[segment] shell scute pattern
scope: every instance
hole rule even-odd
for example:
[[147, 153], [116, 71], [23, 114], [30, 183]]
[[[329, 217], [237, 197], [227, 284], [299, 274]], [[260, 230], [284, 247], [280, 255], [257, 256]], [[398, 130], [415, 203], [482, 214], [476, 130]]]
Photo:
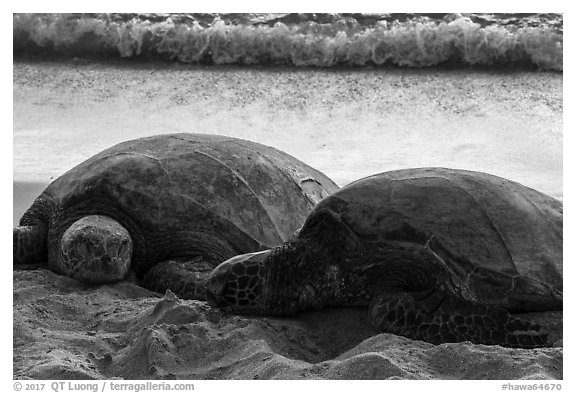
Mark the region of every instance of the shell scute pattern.
[[[159, 289], [172, 281], [183, 288], [190, 287], [190, 293], [199, 293], [207, 276], [206, 263], [214, 266], [236, 254], [257, 251], [275, 246], [286, 240], [300, 227], [313, 207], [309, 193], [330, 194], [338, 189], [337, 185], [323, 174], [293, 157], [273, 148], [252, 142], [224, 136], [182, 133], [155, 136], [124, 142], [105, 150], [73, 168], [50, 184], [24, 215], [19, 226], [14, 229], [14, 263], [29, 263], [40, 260], [47, 261], [50, 268], [60, 273], [70, 275], [86, 269], [73, 254], [90, 255], [103, 263], [110, 259], [109, 251], [115, 247], [111, 240], [113, 233], [103, 237], [88, 232], [84, 239], [76, 232], [72, 247], [65, 246], [65, 252], [61, 251], [66, 231], [85, 217], [108, 217], [126, 230], [133, 244], [131, 256], [127, 258], [137, 277], [150, 287]], [[191, 277], [204, 276], [193, 285], [182, 280], [182, 275]], [[309, 189], [300, 188], [303, 177], [315, 180]], [[107, 273], [103, 267], [99, 274], [104, 281]], [[177, 261], [182, 270], [167, 261]], [[171, 274], [169, 280], [162, 277]]]
[[[479, 343], [526, 347], [546, 346], [548, 334], [539, 324], [517, 318], [510, 313], [562, 309], [562, 204], [552, 198], [514, 182], [496, 176], [475, 172], [442, 168], [420, 168], [382, 173], [355, 182], [322, 200], [311, 213], [297, 236], [280, 246], [266, 252], [238, 256], [217, 267], [208, 281], [209, 301], [231, 312], [282, 315], [329, 306], [346, 305], [368, 305], [372, 322], [381, 330], [438, 343], [468, 340]], [[255, 303], [226, 303], [244, 288], [237, 282], [231, 291], [228, 284], [239, 270], [238, 264], [248, 267], [257, 264], [264, 270], [259, 273], [265, 295]]]

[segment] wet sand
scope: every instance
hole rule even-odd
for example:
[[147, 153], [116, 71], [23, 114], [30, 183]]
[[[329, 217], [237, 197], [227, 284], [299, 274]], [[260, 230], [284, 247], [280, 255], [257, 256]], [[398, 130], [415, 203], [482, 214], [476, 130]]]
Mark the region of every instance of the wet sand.
[[182, 132], [217, 133], [249, 139], [279, 148], [321, 170], [341, 185], [370, 174], [393, 169], [423, 166], [443, 166], [484, 171], [516, 180], [556, 197], [562, 198], [562, 73], [453, 70], [449, 71], [392, 69], [332, 70], [280, 68], [194, 67], [179, 64], [119, 62], [96, 63], [70, 62], [15, 62], [14, 67], [14, 175], [16, 180], [47, 182], [93, 154], [120, 141], [159, 133]]
[[[485, 171], [518, 181], [562, 200], [562, 74], [521, 72], [410, 70], [309, 70], [214, 67], [192, 67], [174, 64], [59, 62], [15, 62], [14, 66], [14, 222], [51, 177], [55, 177], [91, 155], [122, 140], [154, 134], [185, 131], [226, 134], [278, 147], [326, 173], [341, 186], [369, 174], [406, 167], [441, 166]], [[514, 349], [465, 343], [434, 345], [387, 334], [376, 334], [367, 323], [365, 309], [336, 309], [307, 313], [291, 318], [252, 318], [224, 315], [201, 302], [159, 296], [130, 283], [87, 287], [44, 270], [13, 272], [14, 378], [87, 379], [95, 378], [160, 379], [184, 378], [377, 379], [562, 379], [562, 312], [537, 315], [551, 331], [556, 347], [532, 350]]]

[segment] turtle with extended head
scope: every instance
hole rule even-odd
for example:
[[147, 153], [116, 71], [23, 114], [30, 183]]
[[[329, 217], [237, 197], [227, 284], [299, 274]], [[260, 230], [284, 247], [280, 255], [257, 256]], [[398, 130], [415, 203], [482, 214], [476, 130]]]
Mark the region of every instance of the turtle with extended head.
[[209, 303], [234, 313], [269, 315], [288, 315], [301, 311], [339, 305], [368, 305], [370, 319], [380, 331], [389, 332], [434, 343], [467, 341], [516, 347], [547, 346], [547, 332], [538, 325], [510, 313], [562, 309], [562, 202], [515, 182], [483, 173], [439, 168], [423, 168], [387, 172], [356, 181], [321, 201], [310, 214], [297, 237], [271, 250], [234, 257], [215, 268], [206, 286]]
[[181, 297], [204, 299], [204, 283], [211, 270], [221, 262], [235, 255], [269, 248], [284, 242], [300, 227], [315, 204], [322, 198], [339, 188], [325, 175], [282, 151], [253, 142], [224, 136], [183, 133], [142, 138], [121, 143], [94, 156], [64, 174], [49, 185], [26, 212], [13, 232], [14, 264], [19, 266], [45, 262], [53, 271], [90, 283], [104, 283], [123, 280], [131, 269], [147, 288], [158, 291], [169, 289]]

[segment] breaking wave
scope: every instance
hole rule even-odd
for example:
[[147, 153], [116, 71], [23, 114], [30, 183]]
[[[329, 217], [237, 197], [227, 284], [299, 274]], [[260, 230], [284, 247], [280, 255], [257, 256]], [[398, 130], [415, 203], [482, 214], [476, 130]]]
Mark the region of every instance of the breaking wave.
[[211, 64], [280, 64], [300, 67], [313, 66], [320, 67], [376, 65], [414, 67], [429, 67], [448, 63], [467, 66], [526, 67], [559, 71], [563, 70], [563, 16], [558, 14], [505, 15], [449, 14], [416, 15], [398, 14], [365, 15], [361, 14], [143, 14], [13, 14], [14, 54], [83, 56], [170, 59], [188, 63]]

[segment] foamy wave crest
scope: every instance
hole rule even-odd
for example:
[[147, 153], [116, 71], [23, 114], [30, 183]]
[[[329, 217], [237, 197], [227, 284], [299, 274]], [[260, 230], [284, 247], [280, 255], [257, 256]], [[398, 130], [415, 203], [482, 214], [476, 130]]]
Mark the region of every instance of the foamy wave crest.
[[549, 27], [522, 27], [493, 24], [484, 26], [460, 15], [438, 21], [423, 17], [402, 21], [380, 21], [368, 27], [349, 20], [339, 20], [329, 23], [307, 21], [290, 24], [276, 21], [273, 25], [261, 24], [236, 24], [217, 18], [209, 25], [202, 25], [195, 20], [169, 17], [151, 21], [138, 16], [125, 20], [104, 17], [51, 14], [14, 14], [14, 53], [46, 51], [70, 55], [118, 55], [125, 58], [144, 57], [157, 57], [174, 59], [182, 62], [224, 64], [285, 64], [297, 66], [331, 67], [341, 65], [362, 66], [370, 64], [415, 67], [430, 67], [448, 62], [469, 65], [533, 65], [544, 70], [563, 70], [563, 41], [562, 32]]

